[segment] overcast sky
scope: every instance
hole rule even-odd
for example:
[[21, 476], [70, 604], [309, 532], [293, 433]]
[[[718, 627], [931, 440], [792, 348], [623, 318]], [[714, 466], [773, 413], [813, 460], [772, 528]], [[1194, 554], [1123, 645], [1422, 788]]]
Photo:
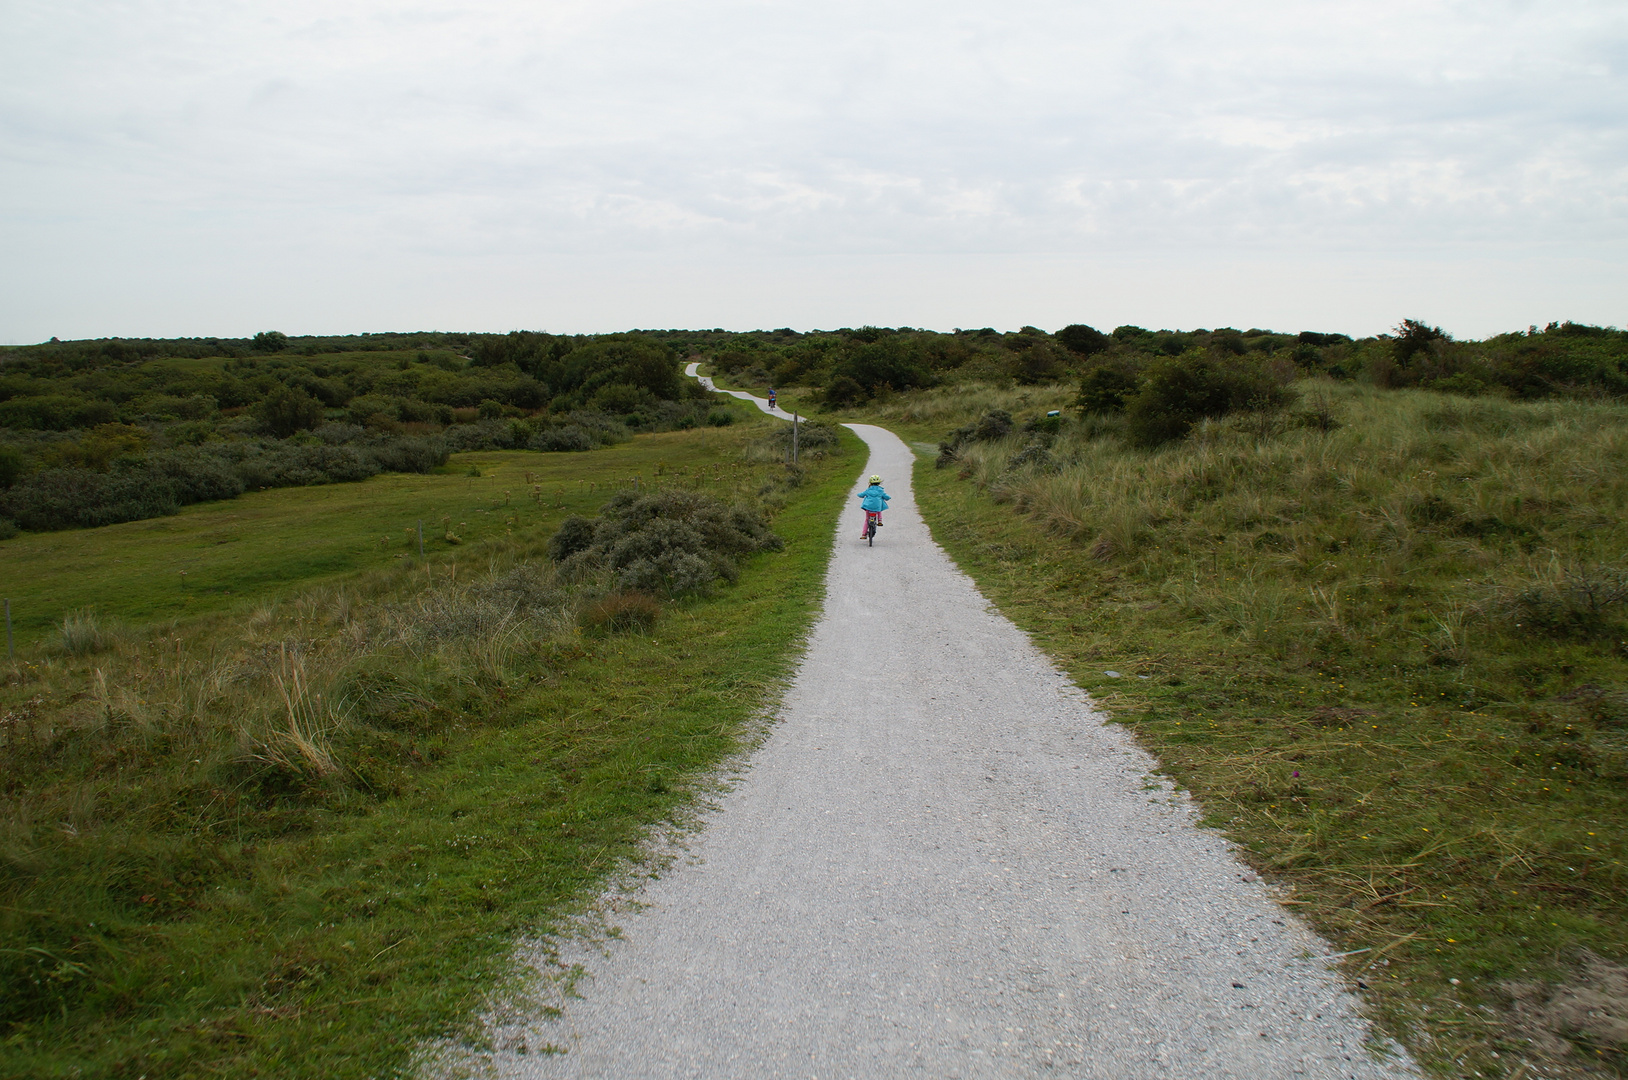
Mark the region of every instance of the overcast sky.
[[1042, 326], [1252, 327], [1378, 333], [1407, 315], [1475, 337], [1557, 319], [1628, 325], [1628, 2], [1156, 0], [1136, 4], [1054, 0], [592, 0], [277, 0], [0, 0], [0, 339], [432, 329], [598, 331], [635, 327]]

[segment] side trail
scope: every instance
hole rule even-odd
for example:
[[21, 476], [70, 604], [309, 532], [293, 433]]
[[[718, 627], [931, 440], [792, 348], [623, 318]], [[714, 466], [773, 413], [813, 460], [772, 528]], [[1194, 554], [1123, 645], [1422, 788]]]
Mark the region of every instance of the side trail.
[[1280, 908], [1215, 833], [1198, 828], [1192, 804], [1149, 775], [1156, 763], [1099, 713], [1009, 621], [997, 614], [931, 539], [912, 498], [912, 451], [886, 429], [854, 424], [894, 499], [873, 549], [860, 541], [857, 499], [842, 508], [824, 610], [769, 736], [694, 843], [693, 856], [647, 886], [607, 957], [595, 959], [559, 1018], [528, 1023], [525, 1041], [566, 1052], [497, 1055], [498, 1073], [515, 1078], [1014, 1077], [1151, 1078], [1382, 1078], [1420, 1075], [1402, 1052], [1373, 1056], [1370, 1030], [1327, 956], [1332, 949]]

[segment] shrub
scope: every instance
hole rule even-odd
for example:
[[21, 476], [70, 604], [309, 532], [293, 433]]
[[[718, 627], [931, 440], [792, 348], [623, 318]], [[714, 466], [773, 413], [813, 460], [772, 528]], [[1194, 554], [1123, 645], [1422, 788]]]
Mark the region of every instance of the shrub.
[[0, 518], [0, 541], [10, 539], [18, 535], [19, 530], [16, 524], [8, 518]]
[[1041, 439], [1035, 439], [1030, 442], [1007, 462], [1006, 471], [1012, 471], [1028, 467], [1043, 472], [1055, 472], [1058, 468], [1058, 463], [1051, 453], [1045, 441]]
[[564, 601], [564, 594], [558, 586], [551, 569], [528, 562], [519, 565], [490, 581], [476, 590], [475, 595], [482, 600], [496, 600], [507, 604], [516, 612], [522, 614], [541, 609], [559, 607]]
[[1405, 319], [1395, 328], [1396, 336], [1392, 346], [1393, 355], [1397, 363], [1406, 366], [1417, 353], [1431, 349], [1434, 342], [1451, 340], [1447, 334], [1439, 328], [1430, 326], [1421, 321], [1412, 319]]
[[594, 522], [587, 518], [574, 514], [567, 517], [547, 543], [546, 551], [550, 559], [556, 562], [562, 561], [577, 553], [586, 551], [594, 545]]
[[548, 555], [561, 563], [608, 568], [622, 589], [672, 596], [703, 592], [719, 577], [732, 582], [738, 575], [734, 559], [751, 553], [779, 549], [784, 543], [770, 530], [760, 510], [745, 506], [729, 506], [709, 495], [678, 490], [667, 490], [648, 495], [621, 493], [605, 503], [597, 522], [577, 517], [568, 518], [548, 543]]
[[1116, 413], [1124, 411], [1127, 401], [1136, 392], [1138, 385], [1136, 374], [1124, 367], [1104, 364], [1092, 368], [1082, 378], [1076, 404], [1085, 413]]
[[607, 413], [623, 415], [634, 414], [654, 404], [656, 398], [648, 389], [623, 383], [614, 383], [600, 387], [589, 397], [589, 404], [594, 408]]
[[20, 450], [9, 446], [0, 446], [0, 489], [10, 488], [19, 478], [24, 470], [24, 457]]
[[1555, 568], [1539, 579], [1505, 594], [1499, 604], [1507, 617], [1523, 630], [1534, 630], [1555, 636], [1586, 638], [1617, 635], [1621, 630], [1621, 616], [1628, 603], [1628, 571], [1620, 567], [1594, 565]]
[[529, 449], [547, 452], [583, 452], [593, 450], [597, 444], [591, 435], [579, 425], [570, 425], [559, 428], [552, 428], [539, 432], [530, 439], [527, 445]]
[[51, 394], [37, 396], [15, 397], [0, 403], [0, 427], [19, 429], [60, 430], [91, 427], [117, 421], [117, 409], [108, 401], [86, 399], [66, 394]]
[[1011, 434], [1015, 427], [1011, 414], [1005, 410], [995, 409], [987, 412], [977, 420], [951, 433], [947, 440], [940, 443], [936, 467], [942, 468], [954, 461], [960, 449], [970, 443], [993, 441]]
[[735, 419], [734, 413], [726, 409], [715, 409], [708, 413], [707, 422], [710, 426], [719, 427], [728, 426], [734, 423]]
[[1081, 324], [1073, 324], [1063, 328], [1056, 333], [1056, 339], [1072, 352], [1083, 357], [1088, 357], [1104, 351], [1112, 345], [1112, 339], [1089, 325]]
[[849, 407], [865, 399], [867, 395], [864, 387], [855, 379], [847, 375], [838, 375], [828, 383], [822, 399], [826, 405], [836, 407]]
[[1236, 361], [1219, 361], [1207, 353], [1195, 351], [1150, 366], [1139, 392], [1126, 404], [1127, 432], [1135, 445], [1150, 447], [1185, 437], [1199, 420], [1242, 409], [1261, 410], [1282, 407], [1290, 398], [1287, 390], [1258, 369]]
[[579, 428], [587, 434], [595, 446], [608, 445], [625, 441], [631, 437], [628, 427], [618, 418], [597, 410], [589, 409], [581, 409], [571, 413], [566, 417], [567, 425]]
[[356, 423], [324, 423], [312, 431], [313, 435], [330, 445], [341, 445], [359, 440], [366, 434], [365, 429]]
[[[454, 452], [477, 450], [512, 449], [513, 428], [510, 424], [495, 419], [470, 423], [458, 423], [448, 428], [444, 435], [448, 448]], [[455, 410], [461, 415], [474, 410]]]
[[[839, 437], [836, 427], [831, 424], [804, 419], [798, 424], [797, 439], [800, 451], [824, 450], [837, 445]], [[781, 423], [776, 425], [761, 442], [771, 447], [777, 452], [789, 451], [793, 436], [793, 426], [789, 423]]]
[[165, 485], [146, 485], [130, 474], [112, 476], [81, 469], [47, 469], [35, 474], [11, 489], [0, 500], [0, 511], [29, 531], [48, 531], [77, 527], [90, 527], [175, 513], [179, 505]]
[[925, 360], [909, 340], [890, 334], [852, 345], [833, 368], [833, 376], [848, 378], [862, 388], [865, 396], [873, 396], [885, 387], [895, 391], [932, 385], [935, 379]]
[[710, 560], [685, 550], [669, 550], [648, 558], [635, 558], [623, 565], [616, 576], [617, 582], [625, 589], [640, 590], [674, 596], [704, 593], [713, 581], [721, 577], [733, 584], [739, 574], [728, 561]]
[[323, 421], [323, 405], [300, 387], [285, 387], [269, 395], [254, 407], [253, 416], [267, 432], [279, 438], [286, 438], [298, 431], [313, 429]]
[[440, 438], [374, 437], [364, 445], [331, 445], [321, 437], [302, 444], [294, 441], [213, 443], [195, 447], [178, 447], [116, 462], [109, 473], [83, 468], [52, 468], [33, 473], [0, 494], [0, 515], [33, 532], [88, 527], [169, 515], [185, 505], [235, 497], [247, 488], [271, 488], [363, 480], [384, 471], [426, 472], [447, 462], [447, 447]]
[[450, 455], [444, 441], [437, 437], [423, 438], [405, 437], [380, 441], [365, 448], [364, 453], [377, 467], [376, 471], [387, 472], [426, 473], [446, 463]]
[[1010, 355], [1005, 367], [1017, 382], [1029, 386], [1058, 378], [1069, 356], [1042, 332], [1033, 327], [1024, 327], [1018, 334], [1006, 336], [1002, 343]]
[[579, 621], [584, 628], [608, 632], [643, 631], [651, 629], [658, 620], [662, 612], [660, 601], [646, 593], [635, 591], [620, 591], [611, 594], [587, 606], [580, 615]]

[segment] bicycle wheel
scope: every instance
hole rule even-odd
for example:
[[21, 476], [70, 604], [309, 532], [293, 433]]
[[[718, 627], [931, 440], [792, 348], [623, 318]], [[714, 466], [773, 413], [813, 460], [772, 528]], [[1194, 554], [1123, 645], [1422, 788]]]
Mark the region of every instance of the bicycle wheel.
[[868, 546], [874, 546], [874, 539], [876, 531], [876, 522], [874, 517], [868, 515], [866, 530]]

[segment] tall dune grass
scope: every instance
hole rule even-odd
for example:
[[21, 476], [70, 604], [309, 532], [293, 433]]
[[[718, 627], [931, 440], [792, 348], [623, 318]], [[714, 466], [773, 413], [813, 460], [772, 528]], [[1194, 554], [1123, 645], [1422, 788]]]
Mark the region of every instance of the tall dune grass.
[[1628, 421], [1628, 407], [1608, 402], [1514, 402], [1306, 380], [1292, 409], [1203, 421], [1187, 439], [1151, 451], [1128, 447], [1115, 417], [1069, 417], [1054, 435], [1024, 425], [1043, 416], [1044, 391], [1014, 409], [1011, 391], [963, 389], [925, 404], [912, 437], [941, 436], [994, 406], [1012, 411], [1018, 430], [1001, 440], [962, 444], [941, 468], [918, 467], [918, 498], [937, 536], [998, 604], [1058, 657], [1117, 722], [1126, 723], [1286, 898], [1347, 954], [1347, 971], [1391, 1030], [1443, 1076], [1623, 1076], [1628, 1043], [1602, 1026], [1534, 1016], [1524, 995], [1555, 1002], [1604, 993], [1601, 1016], [1620, 1015], [1628, 1001], [1599, 982], [1601, 969], [1628, 977]]
[[[1405, 588], [1404, 574], [1430, 595], [1429, 603], [1364, 613], [1399, 633], [1415, 633], [1456, 610], [1473, 608], [1485, 615], [1497, 594], [1615, 561], [1628, 549], [1628, 420], [1619, 406], [1572, 403], [1520, 404], [1484, 399], [1465, 402], [1435, 394], [1328, 383], [1304, 388], [1340, 425], [1327, 431], [1297, 423], [1293, 414], [1262, 420], [1251, 415], [1203, 422], [1186, 441], [1152, 452], [1126, 449], [1117, 439], [1079, 424], [1067, 425], [1036, 463], [1010, 466], [1035, 436], [1022, 435], [962, 448], [957, 467], [1000, 502], [1010, 502], [1054, 535], [1084, 544], [1099, 560], [1132, 563], [1143, 576], [1177, 576], [1198, 551], [1217, 563], [1248, 563], [1255, 587], [1291, 590], [1303, 620], [1322, 623], [1314, 591], [1329, 599], [1373, 597]], [[1170, 583], [1188, 606], [1225, 610], [1231, 598], [1194, 592]]]

